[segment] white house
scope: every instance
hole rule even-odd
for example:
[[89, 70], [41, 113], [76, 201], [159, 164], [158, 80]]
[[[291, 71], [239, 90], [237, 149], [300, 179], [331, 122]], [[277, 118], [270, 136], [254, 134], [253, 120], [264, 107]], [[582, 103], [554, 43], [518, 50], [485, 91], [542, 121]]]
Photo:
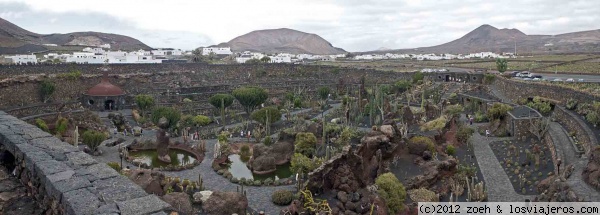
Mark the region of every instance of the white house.
[[109, 44], [105, 44], [98, 46], [101, 48], [110, 49], [111, 47], [111, 45]]
[[277, 56], [269, 56], [270, 59], [270, 63], [291, 63], [291, 57], [288, 55], [279, 55]]
[[17, 64], [18, 64], [37, 63], [38, 61], [36, 56], [32, 54], [30, 55], [23, 55], [7, 56], [4, 58], [10, 59], [12, 63]]
[[84, 52], [97, 53], [101, 54], [106, 52], [102, 49], [104, 48], [93, 48], [87, 47], [83, 49]]
[[211, 53], [213, 53], [217, 55], [231, 55], [232, 53], [230, 47], [210, 47], [208, 48], [203, 48], [202, 53], [202, 55], [208, 55]]

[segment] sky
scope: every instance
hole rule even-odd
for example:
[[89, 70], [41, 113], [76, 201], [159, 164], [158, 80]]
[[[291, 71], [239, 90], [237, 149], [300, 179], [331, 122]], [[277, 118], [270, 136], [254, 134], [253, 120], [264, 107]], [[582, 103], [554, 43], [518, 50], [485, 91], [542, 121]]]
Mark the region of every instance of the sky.
[[395, 49], [434, 46], [457, 39], [483, 24], [489, 24], [498, 28], [516, 28], [527, 34], [547, 34], [551, 35], [571, 32], [600, 29], [600, 0], [394, 0], [212, 0], [94, 0], [0, 0], [0, 17], [30, 31], [43, 34], [88, 31], [122, 34], [136, 38], [154, 48], [178, 48], [189, 50], [203, 46], [216, 45], [255, 30], [283, 28], [288, 28], [319, 35], [337, 47], [350, 51], [368, 51], [383, 48]]

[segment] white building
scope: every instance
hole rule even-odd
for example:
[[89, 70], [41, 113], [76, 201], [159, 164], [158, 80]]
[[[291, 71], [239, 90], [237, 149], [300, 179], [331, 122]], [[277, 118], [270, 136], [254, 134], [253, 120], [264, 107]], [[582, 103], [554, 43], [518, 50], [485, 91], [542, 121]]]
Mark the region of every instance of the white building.
[[213, 53], [217, 55], [231, 55], [232, 53], [230, 47], [210, 47], [208, 48], [203, 48], [202, 53], [202, 55], [208, 55], [211, 53]]
[[105, 49], [104, 51], [103, 48], [95, 48], [87, 47], [82, 50], [85, 52], [96, 53], [101, 54], [105, 53]]
[[37, 58], [35, 55], [31, 54], [32, 55], [23, 55], [7, 56], [4, 58], [10, 59], [11, 63], [17, 64], [21, 64], [34, 63], [34, 64], [38, 62]]
[[269, 56], [270, 60], [271, 58], [270, 63], [291, 63], [291, 56], [287, 55], [279, 55], [277, 56]]

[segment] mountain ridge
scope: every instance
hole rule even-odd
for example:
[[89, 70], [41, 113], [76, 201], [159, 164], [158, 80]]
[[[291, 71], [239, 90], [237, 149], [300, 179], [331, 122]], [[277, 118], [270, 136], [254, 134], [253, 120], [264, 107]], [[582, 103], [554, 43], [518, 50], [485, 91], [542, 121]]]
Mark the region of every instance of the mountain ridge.
[[[488, 51], [499, 53], [506, 52], [514, 52], [516, 47], [517, 53], [541, 53], [545, 52], [554, 53], [585, 52], [600, 52], [600, 30], [592, 30], [566, 33], [554, 35], [528, 35], [519, 30], [514, 28], [510, 29], [507, 28], [499, 29], [491, 25], [485, 24], [478, 27], [459, 38], [446, 43], [434, 46], [409, 49], [398, 49], [388, 50], [388, 52], [395, 53], [436, 53], [440, 54], [445, 53], [464, 54]], [[363, 53], [377, 53], [382, 51], [376, 50]]]
[[230, 46], [232, 51], [237, 52], [248, 51], [266, 53], [270, 54], [277, 53], [306, 54], [339, 54], [346, 53], [346, 51], [340, 48], [335, 47], [329, 42], [318, 35], [313, 33], [309, 33], [287, 28], [280, 28], [276, 29], [270, 29], [256, 30], [236, 37], [228, 42], [217, 44], [221, 47], [226, 46]]
[[130, 51], [142, 49], [151, 49], [151, 47], [132, 37], [116, 34], [90, 31], [84, 32], [75, 32], [62, 34], [58, 33], [50, 34], [40, 34], [32, 32], [22, 28], [0, 17], [0, 54], [20, 54], [45, 51], [49, 49], [43, 44], [55, 44], [59, 46], [97, 46], [105, 44], [110, 44], [112, 49]]

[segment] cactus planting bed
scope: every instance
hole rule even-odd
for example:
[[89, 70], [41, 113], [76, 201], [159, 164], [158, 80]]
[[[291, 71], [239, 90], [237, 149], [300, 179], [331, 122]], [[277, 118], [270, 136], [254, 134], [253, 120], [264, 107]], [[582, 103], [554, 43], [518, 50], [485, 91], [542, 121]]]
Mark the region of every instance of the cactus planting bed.
[[512, 140], [494, 142], [490, 144], [491, 148], [511, 182], [516, 192], [525, 195], [538, 195], [537, 184], [541, 181], [554, 173], [554, 166], [549, 149], [545, 144], [541, 143], [536, 138], [530, 138], [524, 141]]

